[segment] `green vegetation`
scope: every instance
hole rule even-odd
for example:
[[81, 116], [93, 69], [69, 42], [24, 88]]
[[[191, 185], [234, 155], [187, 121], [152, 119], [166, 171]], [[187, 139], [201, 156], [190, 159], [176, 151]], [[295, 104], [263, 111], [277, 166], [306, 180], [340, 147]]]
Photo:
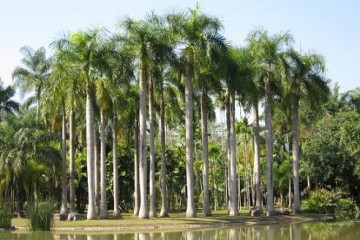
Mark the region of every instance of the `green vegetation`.
[[350, 198], [345, 197], [343, 193], [339, 192], [329, 191], [325, 189], [318, 189], [310, 193], [309, 199], [305, 200], [303, 205], [305, 209], [310, 212], [325, 214], [332, 214], [338, 217], [343, 219], [347, 219], [354, 218], [356, 209], [355, 208], [354, 200]]
[[[39, 199], [56, 199], [57, 210], [63, 216], [77, 211], [89, 220], [120, 218], [132, 211], [133, 215], [142, 218], [166, 217], [179, 210], [191, 219], [201, 213], [207, 217], [220, 209], [232, 216], [239, 215], [239, 209], [259, 208], [269, 216], [276, 214], [275, 208], [287, 208], [298, 214], [303, 209], [324, 213], [334, 206], [338, 215], [351, 216], [360, 198], [360, 87], [344, 93], [339, 93], [339, 88], [330, 89], [330, 81], [326, 77], [326, 63], [324, 57], [314, 52], [299, 52], [293, 48], [294, 37], [289, 33], [271, 33], [264, 29], [252, 31], [241, 46], [229, 45], [222, 33], [223, 27], [218, 17], [206, 15], [198, 6], [193, 9], [161, 15], [153, 13], [142, 19], [123, 18], [115, 32], [99, 28], [66, 33], [51, 43], [51, 57], [44, 48], [34, 49], [28, 46], [22, 47], [23, 61], [13, 72], [14, 86], [0, 87], [0, 199], [11, 199], [10, 210], [19, 217], [24, 217], [28, 203], [36, 203], [28, 216], [35, 222], [34, 229], [50, 229], [52, 209]], [[28, 95], [21, 105], [12, 100], [16, 90]], [[241, 119], [234, 118], [239, 105], [241, 112]]]
[[[239, 224], [250, 223], [275, 223], [273, 222], [283, 223], [307, 221], [317, 219], [319, 219], [323, 215], [306, 213], [301, 215], [291, 216], [279, 216], [267, 217], [263, 215], [261, 216], [252, 217], [246, 212], [241, 212], [240, 216], [229, 216], [227, 211], [222, 210], [220, 211], [213, 211], [211, 217], [203, 216], [199, 210], [197, 213], [197, 218], [192, 218], [190, 219], [186, 217], [186, 213], [182, 212], [169, 212], [170, 217], [164, 218], [154, 218], [150, 220], [145, 219], [141, 219], [129, 213], [122, 213], [122, 219], [115, 218], [90, 220], [86, 220], [86, 213], [81, 216], [82, 220], [78, 221], [63, 221], [55, 220], [53, 225], [59, 232], [62, 229], [72, 229], [75, 231], [85, 228], [92, 227], [95, 229], [103, 227], [113, 227], [128, 228], [124, 231], [132, 231], [142, 227], [151, 229], [152, 228], [157, 228], [163, 226], [174, 227], [172, 228], [186, 227], [190, 225], [208, 225], [209, 227], [219, 225]], [[12, 221], [12, 225], [23, 229], [27, 229], [29, 225], [29, 219], [25, 218], [14, 218]], [[108, 216], [111, 216], [110, 211]]]
[[49, 201], [50, 202], [44, 202], [34, 203], [29, 206], [27, 212], [27, 214], [29, 218], [30, 228], [34, 231], [50, 231], [53, 225], [54, 220], [53, 217], [55, 210], [55, 205], [53, 202]]
[[11, 226], [12, 213], [11, 209], [11, 205], [10, 203], [5, 201], [0, 203], [0, 229], [9, 229]]

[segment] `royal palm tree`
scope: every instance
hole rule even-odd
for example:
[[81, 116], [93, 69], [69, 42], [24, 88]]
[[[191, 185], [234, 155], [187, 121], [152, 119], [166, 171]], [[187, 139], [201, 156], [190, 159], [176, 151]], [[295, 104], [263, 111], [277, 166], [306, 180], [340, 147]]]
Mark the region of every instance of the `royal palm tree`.
[[58, 40], [57, 43], [63, 50], [67, 56], [68, 59], [71, 59], [74, 64], [74, 68], [76, 68], [81, 75], [81, 80], [86, 92], [86, 134], [87, 166], [88, 188], [88, 204], [87, 219], [95, 219], [96, 217], [95, 195], [94, 176], [95, 176], [94, 169], [94, 146], [95, 142], [94, 137], [94, 106], [95, 88], [94, 84], [99, 75], [96, 67], [99, 66], [105, 61], [101, 46], [103, 39], [103, 31], [100, 29], [93, 29], [86, 31], [80, 31], [73, 33], [68, 37]]
[[[69, 136], [69, 204], [70, 202], [69, 211], [71, 212], [75, 212], [75, 108], [80, 105], [81, 105], [80, 100], [85, 98], [84, 93], [80, 87], [82, 79], [82, 74], [78, 70], [78, 68], [72, 54], [69, 54], [63, 43], [69, 40], [65, 37], [57, 40], [50, 44], [50, 45], [55, 51], [53, 59], [53, 69], [51, 73], [52, 80], [57, 80], [50, 83], [49, 86], [53, 85], [58, 86], [58, 89], [63, 89], [64, 93], [62, 95], [65, 101], [68, 118]], [[52, 110], [51, 106], [48, 107]], [[50, 97], [52, 94], [50, 91]]]
[[147, 171], [146, 148], [146, 122], [147, 118], [146, 111], [146, 100], [147, 96], [146, 91], [146, 87], [149, 73], [150, 55], [150, 47], [149, 45], [154, 37], [149, 29], [150, 25], [143, 21], [136, 21], [128, 17], [122, 21], [121, 26], [125, 29], [126, 33], [127, 42], [126, 44], [133, 48], [137, 59], [139, 71], [139, 135], [139, 170], [140, 192], [140, 201], [139, 218], [149, 218], [149, 211], [147, 203]]
[[[196, 75], [198, 79], [201, 90], [201, 111], [202, 145], [203, 171], [203, 213], [206, 217], [211, 215], [209, 189], [209, 170], [208, 147], [208, 108], [207, 104], [209, 100], [208, 94], [222, 90], [220, 79], [222, 73], [221, 68], [222, 64], [220, 64], [221, 58], [221, 54], [225, 51], [226, 53], [226, 45], [223, 36], [218, 32], [222, 27], [220, 22], [218, 22], [216, 28], [203, 35], [201, 40], [202, 44], [199, 50], [202, 56], [201, 61], [197, 62], [197, 68]], [[219, 21], [215, 17], [212, 21]]]
[[300, 101], [308, 101], [314, 108], [320, 104], [326, 102], [330, 94], [328, 83], [324, 76], [325, 70], [325, 63], [324, 59], [321, 55], [308, 53], [304, 55], [292, 49], [289, 53], [289, 59], [290, 71], [287, 77], [284, 85], [286, 94], [291, 101], [292, 107], [292, 145], [293, 167], [294, 196], [293, 211], [295, 213], [300, 213], [301, 209], [300, 200], [299, 177], [299, 111]]
[[[171, 159], [166, 159], [166, 153], [165, 155], [166, 145], [166, 139], [165, 137], [166, 133], [165, 129], [166, 125], [170, 128], [173, 126], [178, 124], [181, 118], [182, 113], [180, 109], [180, 105], [184, 96], [178, 96], [182, 94], [181, 93], [178, 86], [175, 84], [180, 82], [180, 77], [176, 77], [173, 75], [180, 76], [179, 72], [177, 71], [176, 67], [170, 67], [166, 72], [163, 80], [160, 84], [159, 90], [160, 100], [160, 132], [161, 154], [161, 196], [162, 200], [160, 216], [163, 217], [169, 217], [168, 210], [169, 197], [168, 194], [168, 183], [169, 175], [167, 174], [166, 161], [169, 161]], [[178, 95], [175, 93], [179, 93]]]
[[261, 78], [259, 74], [258, 69], [256, 69], [257, 64], [249, 46], [245, 46], [245, 47], [238, 49], [239, 74], [242, 80], [240, 86], [239, 92], [241, 96], [240, 97], [246, 108], [251, 108], [253, 116], [253, 128], [254, 148], [253, 146], [254, 154], [253, 174], [253, 178], [254, 200], [255, 208], [261, 210], [262, 206], [261, 179], [260, 152], [259, 108], [259, 103], [263, 95], [263, 89], [260, 84]]
[[237, 185], [238, 181], [237, 172], [237, 162], [236, 143], [235, 120], [235, 93], [241, 91], [243, 87], [243, 79], [241, 69], [242, 65], [241, 58], [241, 51], [234, 48], [230, 48], [225, 54], [224, 63], [226, 67], [225, 80], [226, 89], [225, 104], [226, 113], [227, 131], [227, 139], [228, 147], [227, 145], [228, 163], [228, 189], [229, 197], [228, 202], [229, 214], [233, 216], [239, 214], [238, 203], [238, 192]]
[[[112, 136], [113, 142], [112, 146], [113, 166], [113, 181], [114, 203], [113, 217], [120, 217], [120, 201], [119, 197], [120, 193], [119, 184], [119, 164], [117, 147], [118, 149], [118, 121], [119, 116], [124, 110], [123, 104], [118, 103], [123, 103], [125, 98], [129, 99], [129, 96], [125, 95], [129, 92], [129, 87], [132, 82], [134, 74], [134, 63], [133, 65], [134, 56], [133, 52], [126, 48], [125, 44], [121, 41], [111, 41], [109, 45], [108, 67], [105, 70], [105, 74], [109, 79], [107, 86], [107, 91], [110, 97], [112, 109], [111, 113], [112, 119]], [[118, 39], [115, 35], [113, 39]]]
[[[61, 60], [53, 61], [52, 71], [49, 76], [48, 80], [44, 86], [44, 94], [42, 100], [45, 102], [41, 104], [43, 109], [42, 111], [47, 117], [52, 119], [53, 123], [57, 122], [57, 119], [61, 119], [61, 157], [62, 161], [61, 182], [61, 201], [60, 214], [66, 218], [68, 213], [68, 188], [67, 177], [66, 140], [66, 107], [65, 103], [67, 92], [67, 84], [64, 70]], [[57, 124], [53, 124], [53, 128], [56, 128]]]
[[106, 183], [106, 137], [105, 133], [106, 117], [106, 112], [110, 111], [112, 107], [112, 103], [109, 91], [106, 90], [110, 88], [105, 86], [109, 81], [108, 79], [98, 78], [96, 81], [96, 97], [100, 112], [100, 123], [99, 127], [100, 139], [100, 193], [101, 200], [100, 201], [100, 218], [108, 218], [107, 209]]
[[40, 115], [40, 102], [45, 83], [47, 79], [50, 70], [51, 62], [46, 56], [46, 50], [42, 47], [36, 50], [35, 50], [28, 46], [23, 46], [20, 50], [24, 56], [22, 60], [23, 66], [16, 67], [12, 75], [14, 82], [15, 86], [19, 88], [22, 94], [28, 93], [34, 91], [35, 95], [34, 99], [37, 105], [37, 119]]
[[266, 163], [267, 185], [267, 196], [266, 201], [267, 215], [271, 216], [275, 214], [273, 199], [273, 148], [271, 116], [271, 105], [274, 86], [276, 82], [280, 79], [279, 74], [280, 70], [284, 64], [284, 53], [286, 48], [293, 40], [292, 35], [288, 32], [279, 34], [271, 35], [265, 30], [258, 30], [250, 33], [247, 39], [250, 48], [253, 53], [256, 60], [256, 67], [261, 75], [262, 83], [265, 93], [265, 108], [266, 148]]
[[155, 112], [154, 106], [157, 99], [153, 98], [155, 94], [160, 95], [160, 107], [161, 141], [161, 183], [162, 207], [160, 215], [163, 216], [168, 216], [167, 204], [166, 181], [165, 143], [165, 116], [163, 96], [164, 80], [165, 70], [169, 68], [176, 63], [176, 56], [173, 50], [173, 47], [175, 39], [169, 32], [169, 27], [166, 23], [165, 18], [152, 13], [146, 17], [147, 22], [151, 25], [152, 38], [149, 43], [151, 52], [151, 57], [152, 61], [150, 65], [149, 90], [149, 110], [150, 160], [150, 177], [149, 181], [150, 199], [150, 217], [156, 216], [155, 189], [155, 156], [154, 152], [155, 148], [154, 125], [154, 110]]
[[193, 133], [193, 81], [196, 70], [196, 63], [200, 61], [204, 56], [204, 47], [208, 46], [201, 41], [207, 38], [206, 37], [211, 35], [221, 29], [221, 25], [218, 19], [204, 14], [200, 11], [200, 7], [198, 4], [195, 9], [190, 9], [184, 13], [176, 13], [168, 15], [167, 17], [173, 33], [178, 37], [178, 46], [181, 50], [180, 55], [180, 60], [182, 67], [182, 71], [184, 74], [185, 98], [185, 122], [186, 134], [185, 138], [186, 152], [187, 200], [187, 204], [186, 217], [195, 217], [196, 213], [194, 199], [194, 184], [193, 153], [194, 144]]

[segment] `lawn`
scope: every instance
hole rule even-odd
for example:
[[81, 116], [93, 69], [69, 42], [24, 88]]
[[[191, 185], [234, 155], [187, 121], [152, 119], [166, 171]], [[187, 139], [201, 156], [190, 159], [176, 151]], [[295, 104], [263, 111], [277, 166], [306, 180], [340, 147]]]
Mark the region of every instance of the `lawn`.
[[[54, 229], [58, 231], [65, 230], [85, 231], [89, 230], [93, 231], [100, 230], [113, 230], [132, 231], [142, 229], [142, 230], [161, 229], [195, 228], [200, 227], [204, 228], [209, 227], [215, 227], [235, 225], [271, 224], [280, 223], [297, 222], [318, 220], [323, 216], [316, 214], [307, 214], [284, 216], [265, 217], [265, 215], [252, 217], [247, 213], [243, 212], [238, 216], [230, 216], [224, 211], [220, 211], [213, 213], [212, 217], [205, 217], [199, 212], [197, 218], [186, 218], [185, 213], [174, 212], [170, 213], [170, 217], [166, 218], [162, 218], [140, 219], [134, 216], [130, 213], [123, 213], [120, 219], [108, 218], [110, 219], [85, 220], [87, 215], [82, 215], [83, 220], [75, 221], [64, 221], [54, 220]], [[12, 226], [24, 230], [26, 230], [29, 225], [28, 218], [14, 218], [12, 221]], [[110, 212], [108, 216], [112, 216]]]

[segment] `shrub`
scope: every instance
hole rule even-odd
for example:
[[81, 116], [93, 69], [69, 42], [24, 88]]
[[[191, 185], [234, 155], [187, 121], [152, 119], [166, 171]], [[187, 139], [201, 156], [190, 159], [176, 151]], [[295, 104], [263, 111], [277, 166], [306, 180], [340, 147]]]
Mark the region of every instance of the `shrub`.
[[304, 207], [308, 209], [308, 211], [312, 212], [325, 214], [326, 213], [334, 213], [334, 211], [336, 204], [336, 193], [329, 191], [325, 189], [318, 189], [310, 194], [310, 198], [308, 200], [304, 201]]
[[336, 214], [337, 217], [344, 218], [350, 218], [354, 216], [355, 210], [355, 205], [353, 200], [347, 197], [341, 192], [337, 192], [337, 193], [323, 189], [318, 189], [310, 194], [310, 198], [304, 201], [304, 207], [310, 212], [314, 212], [324, 214]]
[[340, 198], [336, 203], [336, 215], [340, 217], [341, 218], [350, 218], [354, 217], [355, 213], [355, 205], [353, 200], [348, 198]]
[[355, 206], [355, 219], [360, 219], [360, 206]]
[[12, 216], [11, 205], [7, 202], [2, 202], [4, 203], [0, 203], [0, 228], [3, 229], [7, 229], [11, 228], [11, 220]]
[[50, 202], [45, 202], [35, 203], [30, 205], [28, 211], [28, 215], [30, 223], [30, 228], [35, 231], [50, 231], [53, 225], [53, 215], [55, 211], [55, 205], [53, 202], [49, 201]]

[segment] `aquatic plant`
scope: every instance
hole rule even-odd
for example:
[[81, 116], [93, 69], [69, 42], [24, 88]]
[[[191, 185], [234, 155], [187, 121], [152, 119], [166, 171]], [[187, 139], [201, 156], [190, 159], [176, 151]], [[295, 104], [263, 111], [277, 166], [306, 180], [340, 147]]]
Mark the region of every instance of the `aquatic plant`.
[[50, 231], [53, 225], [54, 220], [53, 219], [53, 215], [55, 211], [55, 206], [54, 202], [50, 201], [48, 202], [44, 202], [34, 203], [30, 205], [27, 213], [28, 213], [29, 220], [30, 224], [30, 228], [35, 231]]

